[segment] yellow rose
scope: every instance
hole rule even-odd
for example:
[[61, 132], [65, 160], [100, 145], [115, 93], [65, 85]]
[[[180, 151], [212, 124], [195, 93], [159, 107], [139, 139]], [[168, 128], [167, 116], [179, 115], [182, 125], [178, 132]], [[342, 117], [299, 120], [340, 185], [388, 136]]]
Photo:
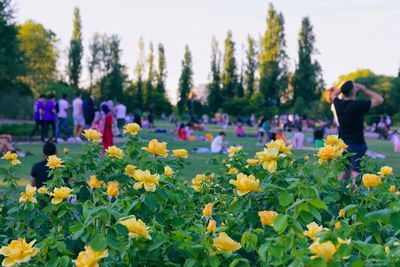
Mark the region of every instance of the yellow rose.
[[258, 159], [248, 159], [247, 161], [247, 165], [248, 164], [251, 166], [255, 166], [259, 163]]
[[86, 129], [82, 135], [91, 142], [100, 142], [102, 137], [101, 133], [96, 130], [92, 129]]
[[145, 191], [150, 192], [155, 192], [156, 190], [156, 186], [158, 186], [160, 177], [158, 174], [151, 174], [149, 170], [141, 171], [143, 170], [135, 170], [134, 176], [133, 178], [138, 181], [133, 185], [134, 189], [138, 190], [144, 187]]
[[229, 183], [235, 186], [237, 190], [237, 195], [241, 196], [245, 195], [250, 192], [260, 192], [262, 191], [260, 187], [259, 188], [260, 181], [255, 179], [255, 177], [251, 175], [248, 176], [240, 172], [237, 176], [237, 180], [230, 180]]
[[107, 155], [111, 158], [113, 158], [122, 159], [123, 157], [123, 151], [115, 146], [111, 146], [106, 149], [106, 151]]
[[34, 247], [35, 240], [33, 240], [29, 243], [26, 242], [25, 238], [20, 238], [16, 240], [12, 240], [8, 246], [4, 246], [0, 248], [0, 254], [5, 257], [2, 262], [2, 266], [7, 266], [5, 267], [17, 265], [21, 263], [25, 263], [29, 261], [32, 257], [36, 256], [39, 252], [38, 248]]
[[320, 148], [317, 155], [319, 158], [318, 162], [321, 164], [327, 161], [333, 160], [338, 158], [339, 157], [343, 154], [343, 150], [338, 147], [329, 145], [323, 146], [325, 147]]
[[58, 187], [54, 188], [52, 193], [49, 195], [53, 197], [51, 201], [52, 204], [57, 204], [61, 202], [65, 199], [72, 196], [71, 192], [73, 191], [73, 190], [67, 187], [63, 187], [57, 188]]
[[166, 157], [168, 156], [167, 143], [165, 142], [158, 142], [158, 140], [154, 139], [153, 139], [149, 142], [148, 147], [143, 147], [142, 149], [150, 153], [164, 157]]
[[22, 192], [19, 199], [19, 203], [28, 201], [33, 203], [37, 203], [37, 199], [34, 196], [36, 192], [36, 187], [33, 187], [29, 184], [27, 184], [26, 187], [25, 192]]
[[338, 147], [338, 148], [343, 150], [347, 148], [347, 145], [343, 142], [344, 141], [337, 136], [339, 135], [328, 135], [324, 143], [325, 146], [331, 145], [330, 146]]
[[379, 175], [371, 174], [364, 174], [362, 177], [362, 181], [364, 186], [368, 188], [374, 188], [381, 184], [382, 182], [381, 177], [377, 176]]
[[216, 232], [216, 224], [217, 224], [215, 220], [210, 220], [207, 227], [207, 232], [210, 233]]
[[2, 159], [7, 160], [9, 160], [11, 164], [12, 165], [14, 166], [19, 164], [21, 163], [18, 159], [18, 155], [15, 153], [13, 153], [9, 151], [5, 153]]
[[97, 251], [93, 250], [90, 246], [85, 246], [85, 251], [81, 251], [78, 255], [77, 259], [73, 261], [75, 263], [76, 267], [94, 267], [99, 266], [99, 261], [103, 258], [109, 257], [108, 256], [108, 249], [103, 250], [101, 251]]
[[201, 174], [197, 174], [195, 178], [192, 179], [192, 188], [196, 189], [194, 190], [199, 192], [203, 185], [208, 184], [210, 184], [214, 178], [214, 174], [209, 175]]
[[132, 135], [133, 136], [135, 136], [140, 129], [141, 129], [140, 125], [139, 125], [136, 123], [129, 123], [124, 126], [123, 134], [124, 133], [128, 133]]
[[43, 194], [49, 194], [49, 192], [47, 188], [43, 186], [38, 189], [38, 193]]
[[388, 257], [390, 253], [390, 248], [387, 246], [385, 246], [385, 252]]
[[260, 220], [263, 225], [272, 226], [278, 214], [277, 212], [273, 211], [262, 211], [258, 212], [260, 219]]
[[337, 231], [341, 226], [341, 225], [340, 221], [336, 221], [334, 226]]
[[67, 155], [69, 153], [69, 149], [65, 147], [63, 149], [64, 154]]
[[340, 209], [339, 212], [339, 217], [343, 217], [344, 219], [345, 215], [345, 210], [344, 209]]
[[213, 242], [214, 248], [215, 246], [218, 250], [223, 252], [230, 253], [234, 252], [240, 249], [241, 247], [240, 243], [237, 242], [230, 238], [225, 232], [221, 232], [217, 238], [214, 238]]
[[259, 152], [256, 153], [256, 157], [258, 158], [264, 169], [271, 173], [275, 172], [277, 170], [278, 164], [277, 166], [277, 161], [279, 158], [279, 149], [275, 147], [271, 147], [271, 148], [264, 149], [263, 151]]
[[134, 173], [136, 169], [136, 166], [129, 164], [125, 167], [125, 174], [128, 176], [132, 178], [134, 177]]
[[393, 168], [388, 166], [384, 166], [380, 168], [380, 172], [377, 174], [380, 174], [383, 178], [383, 176], [392, 175], [393, 173]]
[[312, 222], [306, 226], [308, 230], [303, 232], [303, 234], [313, 240], [315, 240], [317, 235], [323, 231], [323, 230], [327, 230], [327, 229], [320, 226], [314, 222]]
[[292, 145], [287, 146], [285, 142], [281, 139], [277, 139], [279, 140], [272, 141], [265, 145], [269, 149], [277, 148], [280, 153], [282, 153], [287, 156], [291, 156], [292, 154], [292, 150], [291, 152], [292, 146]]
[[119, 223], [123, 225], [127, 228], [129, 232], [129, 237], [137, 239], [135, 238], [143, 237], [149, 240], [151, 240], [152, 239], [148, 231], [148, 229], [145, 223], [141, 220], [136, 220], [136, 218], [128, 218], [130, 219], [121, 220]]
[[207, 203], [209, 204], [206, 204], [203, 210], [203, 216], [209, 218], [207, 217], [211, 217], [213, 212], [213, 204], [211, 203]]
[[89, 183], [90, 188], [94, 189], [95, 188], [102, 187], [100, 186], [104, 183], [101, 181], [99, 181], [95, 175], [91, 175], [93, 176], [90, 176]]
[[396, 191], [396, 186], [395, 185], [391, 185], [389, 189], [390, 192], [393, 193]]
[[334, 254], [336, 253], [337, 249], [334, 244], [330, 241], [322, 243], [321, 244], [317, 238], [309, 247], [309, 250], [316, 255], [311, 258], [315, 258], [321, 257], [325, 258], [328, 261], [332, 261], [333, 259]]
[[228, 174], [237, 174], [239, 172], [238, 169], [237, 169], [233, 167], [231, 167], [230, 169], [229, 167]]
[[310, 157], [309, 159], [309, 155], [305, 155], [304, 158], [305, 161], [309, 161]]
[[242, 150], [242, 147], [240, 146], [231, 146], [228, 148], [229, 156], [229, 157], [233, 157], [235, 154], [241, 150]]
[[108, 182], [107, 191], [106, 191], [109, 196], [112, 197], [117, 197], [119, 194], [119, 184], [116, 182]]
[[167, 166], [165, 166], [164, 169], [164, 175], [167, 177], [171, 177], [173, 175], [173, 171], [171, 167]]
[[63, 167], [63, 161], [55, 155], [52, 155], [48, 157], [46, 167], [47, 165], [50, 169], [54, 169], [58, 168]]
[[188, 151], [185, 149], [174, 149], [176, 150], [172, 150], [173, 154], [173, 156], [180, 158], [187, 158], [188, 156]]

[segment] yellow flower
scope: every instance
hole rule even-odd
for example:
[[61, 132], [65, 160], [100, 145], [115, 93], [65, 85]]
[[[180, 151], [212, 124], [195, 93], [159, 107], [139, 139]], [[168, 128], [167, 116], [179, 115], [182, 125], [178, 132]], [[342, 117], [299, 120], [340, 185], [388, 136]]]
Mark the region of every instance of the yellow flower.
[[284, 154], [287, 156], [291, 156], [292, 154], [292, 150], [291, 152], [292, 146], [292, 145], [287, 146], [285, 142], [281, 139], [277, 139], [279, 140], [272, 141], [267, 144], [266, 145], [268, 149], [270, 149], [275, 148], [279, 150], [279, 152]]
[[132, 135], [132, 136], [136, 135], [139, 130], [141, 129], [140, 125], [139, 125], [136, 123], [129, 123], [124, 126], [123, 134], [124, 133], [128, 133]]
[[362, 177], [362, 181], [364, 186], [368, 188], [374, 188], [381, 184], [382, 182], [381, 178], [377, 175], [373, 174], [364, 174]]
[[164, 175], [167, 177], [171, 177], [173, 175], [173, 171], [171, 167], [167, 166], [165, 166], [164, 169]]
[[341, 226], [341, 225], [340, 221], [336, 221], [334, 226], [337, 231]]
[[317, 235], [324, 230], [328, 230], [327, 229], [320, 226], [314, 222], [311, 223], [307, 225], [306, 226], [308, 230], [303, 232], [303, 234], [313, 240], [315, 240]]
[[383, 178], [383, 176], [392, 175], [393, 173], [393, 168], [388, 166], [384, 166], [380, 168], [380, 172], [377, 174], [380, 174]]
[[149, 142], [148, 147], [143, 147], [142, 149], [150, 153], [164, 157], [166, 157], [168, 156], [167, 143], [165, 142], [158, 142], [158, 140], [157, 139], [153, 139]]
[[250, 192], [260, 192], [262, 191], [260, 187], [259, 188], [260, 181], [255, 179], [256, 178], [252, 175], [248, 176], [240, 172], [237, 176], [237, 180], [230, 180], [229, 183], [235, 186], [237, 190], [238, 195], [241, 196], [245, 195]]
[[103, 258], [109, 257], [108, 256], [108, 249], [106, 249], [101, 251], [97, 251], [93, 250], [90, 246], [85, 246], [85, 251], [81, 251], [78, 255], [77, 259], [73, 261], [75, 263], [76, 267], [97, 267], [99, 266], [98, 262]]
[[210, 233], [216, 232], [216, 224], [217, 224], [215, 220], [210, 220], [207, 227], [207, 232]]
[[104, 182], [103, 181], [99, 181], [95, 175], [91, 175], [93, 176], [90, 176], [89, 183], [90, 188], [97, 188], [101, 186]]
[[2, 159], [7, 160], [9, 160], [11, 164], [12, 165], [14, 166], [19, 164], [21, 163], [18, 159], [18, 155], [15, 153], [13, 153], [9, 151], [2, 157]]
[[310, 157], [309, 159], [309, 155], [305, 155], [304, 158], [305, 161], [309, 161]]
[[279, 149], [275, 147], [271, 147], [273, 148], [264, 149], [263, 151], [259, 152], [256, 153], [256, 157], [258, 158], [264, 169], [271, 173], [276, 171], [278, 166], [277, 163], [278, 158], [279, 160]]
[[260, 219], [260, 220], [263, 225], [272, 226], [278, 214], [277, 212], [273, 211], [262, 211], [258, 212]]
[[22, 192], [19, 199], [19, 203], [28, 201], [33, 203], [37, 203], [37, 201], [35, 197], [34, 196], [36, 192], [36, 187], [33, 187], [29, 184], [27, 184], [26, 187], [25, 192]]
[[144, 186], [145, 191], [150, 192], [155, 192], [156, 190], [156, 186], [158, 186], [160, 177], [158, 174], [151, 174], [149, 170], [141, 171], [143, 170], [135, 170], [134, 176], [133, 178], [139, 182], [135, 183], [133, 187], [137, 190], [143, 188]]
[[125, 174], [128, 176], [132, 178], [134, 177], [134, 173], [136, 169], [136, 166], [129, 164], [125, 167]]
[[347, 148], [347, 145], [343, 142], [344, 141], [337, 136], [339, 135], [328, 135], [324, 143], [325, 146], [331, 146], [338, 147], [338, 148], [343, 150]]
[[259, 163], [258, 159], [248, 159], [247, 161], [247, 165], [248, 164], [251, 166], [255, 166]]
[[385, 246], [385, 251], [386, 255], [389, 255], [390, 253], [390, 248], [387, 246]]
[[389, 189], [390, 192], [393, 193], [396, 191], [396, 186], [395, 185], [391, 185]]
[[187, 158], [188, 156], [188, 151], [185, 149], [176, 149], [171, 152], [173, 152], [173, 156], [180, 158]]
[[229, 167], [228, 174], [237, 174], [239, 172], [238, 169], [237, 169], [233, 167], [231, 167], [230, 169]]
[[117, 182], [111, 181], [113, 182], [108, 182], [107, 191], [106, 191], [109, 196], [112, 197], [117, 197], [119, 194], [119, 184]]
[[96, 130], [92, 129], [86, 129], [82, 135], [91, 142], [100, 142], [102, 137], [101, 133]]
[[63, 187], [57, 188], [58, 187], [54, 188], [52, 193], [49, 195], [53, 197], [51, 201], [52, 204], [57, 204], [63, 201], [64, 199], [72, 196], [71, 192], [73, 191], [73, 190], [67, 187]]
[[106, 152], [110, 158], [114, 158], [121, 159], [123, 158], [123, 151], [115, 146], [111, 146], [106, 149]]
[[136, 220], [136, 218], [130, 218], [128, 219], [127, 219], [120, 221], [120, 224], [124, 225], [128, 230], [129, 232], [129, 236], [132, 238], [136, 238], [143, 237], [150, 240], [152, 239], [148, 231], [148, 229], [145, 223], [141, 220]]
[[328, 261], [332, 261], [333, 259], [334, 254], [337, 252], [337, 249], [334, 244], [330, 241], [322, 243], [321, 244], [317, 238], [309, 247], [309, 250], [314, 254], [316, 255], [311, 258], [316, 258], [321, 257], [325, 258]]
[[211, 203], [207, 203], [209, 204], [206, 204], [203, 210], [203, 216], [206, 217], [211, 217], [213, 212], [213, 204]]
[[69, 153], [69, 149], [65, 147], [63, 149], [64, 154], [67, 155]]
[[37, 240], [33, 240], [29, 243], [26, 242], [25, 238], [20, 238], [16, 240], [12, 240], [8, 246], [4, 246], [0, 248], [0, 254], [5, 257], [2, 262], [2, 266], [10, 267], [18, 264], [28, 262], [31, 258], [35, 256], [39, 253], [39, 249], [33, 246], [36, 241]]
[[233, 157], [235, 154], [241, 150], [242, 150], [242, 147], [240, 146], [231, 146], [228, 148], [229, 156], [229, 157]]
[[217, 238], [214, 238], [213, 243], [213, 244], [218, 250], [223, 252], [230, 253], [234, 252], [240, 249], [241, 247], [240, 243], [237, 242], [230, 238], [225, 232], [221, 232]]
[[211, 183], [211, 182], [214, 178], [214, 174], [209, 175], [201, 174], [197, 174], [195, 178], [192, 179], [192, 189], [193, 187], [196, 191], [200, 191], [200, 190], [203, 185], [203, 184], [207, 184]]
[[343, 154], [343, 150], [338, 147], [329, 145], [323, 146], [325, 147], [320, 148], [317, 155], [319, 158], [318, 162], [321, 164], [327, 161], [336, 159], [339, 157]]
[[351, 239], [344, 239], [338, 238], [339, 247], [341, 244], [345, 244], [349, 245], [351, 243]]
[[339, 211], [339, 215], [338, 213], [339, 217], [343, 217], [344, 219], [345, 215], [345, 210], [344, 209], [340, 209]]
[[63, 161], [55, 155], [52, 155], [48, 157], [46, 167], [47, 165], [50, 169], [54, 169], [58, 168], [63, 167]]
[[38, 193], [43, 194], [49, 194], [49, 192], [47, 188], [43, 186], [38, 189]]

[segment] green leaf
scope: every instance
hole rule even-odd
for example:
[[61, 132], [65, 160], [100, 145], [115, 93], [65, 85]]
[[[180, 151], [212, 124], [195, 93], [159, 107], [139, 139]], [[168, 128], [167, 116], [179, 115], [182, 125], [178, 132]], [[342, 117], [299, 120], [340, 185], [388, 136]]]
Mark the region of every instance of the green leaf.
[[258, 254], [260, 258], [260, 261], [266, 263], [267, 259], [267, 252], [269, 247], [269, 243], [264, 243], [264, 244], [260, 246], [258, 250]]
[[83, 224], [79, 222], [77, 222], [69, 227], [69, 231], [73, 234], [72, 237], [73, 240], [75, 240], [79, 238], [84, 232], [85, 228]]
[[148, 248], [149, 253], [150, 252], [158, 248], [163, 244], [166, 243], [162, 240], [159, 241], [154, 243]]
[[209, 263], [211, 267], [216, 267], [220, 266], [220, 262], [217, 256], [212, 256], [208, 258], [208, 263]]
[[312, 199], [310, 202], [310, 204], [317, 208], [327, 210], [328, 208], [326, 204], [321, 200], [319, 199]]
[[274, 222], [273, 228], [280, 234], [284, 232], [288, 225], [288, 216], [286, 215], [278, 214]]
[[241, 243], [242, 247], [247, 251], [245, 252], [250, 252], [256, 250], [257, 248], [258, 239], [257, 235], [249, 231], [244, 232], [241, 239]]
[[107, 241], [104, 237], [100, 236], [99, 236], [97, 237], [96, 237], [89, 242], [90, 247], [96, 251], [100, 251], [104, 250], [107, 246]]
[[230, 267], [234, 267], [238, 265], [239, 263], [244, 263], [239, 265], [240, 266], [242, 267], [246, 266], [250, 266], [250, 264], [248, 260], [244, 258], [238, 258], [234, 260], [233, 260], [229, 266]]
[[146, 193], [144, 199], [144, 203], [150, 210], [154, 210], [157, 206], [157, 201], [155, 196], [153, 195], [155, 194], [150, 193]]
[[191, 267], [195, 266], [196, 262], [196, 259], [192, 258], [190, 258], [186, 260], [184, 264], [184, 267]]
[[70, 258], [69, 257], [65, 255], [65, 256], [60, 257], [59, 260], [59, 264], [63, 267], [67, 267], [70, 261]]
[[290, 205], [293, 202], [294, 198], [293, 194], [291, 194], [287, 192], [280, 192], [279, 197], [279, 203], [283, 206], [285, 207]]
[[391, 211], [390, 209], [380, 209], [382, 210], [378, 210], [370, 212], [364, 215], [364, 219], [377, 220], [388, 220], [390, 215]]

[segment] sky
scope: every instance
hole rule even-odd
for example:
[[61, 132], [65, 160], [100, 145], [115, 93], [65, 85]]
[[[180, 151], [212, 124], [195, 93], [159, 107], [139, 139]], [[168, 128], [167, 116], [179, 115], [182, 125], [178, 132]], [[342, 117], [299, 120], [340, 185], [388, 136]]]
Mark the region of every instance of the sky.
[[[133, 79], [133, 70], [138, 57], [138, 41], [141, 35], [146, 43], [147, 53], [150, 40], [156, 45], [161, 41], [165, 47], [168, 71], [167, 86], [171, 100], [175, 101], [184, 48], [187, 43], [193, 55], [194, 85], [208, 82], [210, 69], [211, 39], [213, 35], [217, 38], [222, 49], [224, 39], [228, 30], [232, 30], [239, 62], [241, 62], [248, 33], [258, 39], [266, 31], [266, 17], [269, 3], [272, 2], [275, 8], [284, 15], [287, 52], [290, 58], [290, 67], [293, 72], [297, 58], [297, 40], [302, 18], [309, 15], [314, 28], [318, 53], [315, 57], [321, 64], [327, 86], [336, 81], [339, 75], [348, 73], [359, 68], [368, 68], [379, 74], [396, 75], [400, 65], [400, 0], [394, 0], [221, 0], [55, 0], [15, 0], [17, 22], [21, 23], [28, 19], [32, 19], [55, 32], [59, 40], [58, 45], [62, 58], [66, 58], [66, 52], [72, 32], [73, 8], [76, 6], [80, 8], [83, 29], [84, 47], [84, 72], [81, 84], [87, 84], [86, 60], [88, 56], [87, 49], [90, 40], [95, 33], [117, 34], [121, 37], [122, 63], [128, 66], [129, 77]], [[61, 60], [58, 69], [63, 69], [66, 62]]]

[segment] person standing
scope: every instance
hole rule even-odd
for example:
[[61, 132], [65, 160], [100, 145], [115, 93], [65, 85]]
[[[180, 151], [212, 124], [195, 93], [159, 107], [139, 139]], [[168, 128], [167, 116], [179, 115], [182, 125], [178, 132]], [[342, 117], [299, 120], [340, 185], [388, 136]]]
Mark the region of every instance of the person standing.
[[56, 104], [54, 96], [52, 94], [48, 96], [48, 100], [46, 102], [44, 106], [44, 122], [45, 134], [45, 138], [48, 142], [51, 138], [48, 138], [49, 134], [49, 129], [51, 126], [52, 132], [52, 137], [56, 142], [56, 126], [55, 124], [57, 111], [56, 113]]
[[102, 137], [103, 153], [108, 147], [113, 146], [113, 138], [112, 133], [113, 117], [111, 111], [108, 106], [109, 105], [101, 105], [101, 109], [104, 114], [104, 115], [102, 119], [102, 128], [101, 126], [102, 132]]
[[150, 104], [148, 108], [148, 117], [149, 129], [155, 128], [154, 127], [154, 117], [153, 104]]
[[63, 94], [61, 99], [58, 100], [58, 104], [57, 123], [57, 140], [58, 142], [62, 141], [62, 134], [64, 133], [65, 136], [68, 137], [67, 117], [69, 106], [69, 104], [67, 100], [67, 94]]
[[93, 94], [92, 96], [91, 94], [85, 103], [83, 113], [84, 113], [85, 127], [86, 129], [91, 128], [93, 122], [95, 117], [95, 107]]
[[[361, 159], [365, 154], [367, 150], [364, 134], [364, 115], [371, 109], [383, 103], [384, 99], [380, 94], [368, 89], [363, 84], [358, 84], [350, 80], [343, 83], [340, 87], [332, 92], [331, 99], [333, 104], [332, 108], [339, 125], [339, 138], [341, 138], [347, 146], [347, 152], [355, 154], [350, 157], [351, 166], [349, 166], [348, 170], [339, 177], [339, 180], [347, 179], [350, 174], [351, 174], [353, 185], [356, 186], [356, 178], [360, 173], [360, 163]], [[356, 95], [360, 92], [370, 99], [366, 100], [358, 100]]]
[[114, 109], [115, 114], [117, 121], [117, 125], [118, 129], [122, 136], [123, 127], [126, 123], [126, 110], [127, 110], [126, 106], [119, 101], [118, 100], [117, 104]]
[[74, 130], [74, 137], [76, 141], [80, 142], [82, 141], [80, 137], [80, 136], [85, 124], [85, 122], [83, 114], [83, 101], [80, 93], [77, 93], [75, 98], [72, 103], [73, 112]]
[[30, 140], [32, 140], [32, 136], [34, 136], [39, 129], [40, 128], [41, 137], [41, 141], [44, 142], [44, 110], [45, 96], [42, 94], [36, 101], [34, 107], [34, 113], [35, 127], [31, 133], [29, 137]]

